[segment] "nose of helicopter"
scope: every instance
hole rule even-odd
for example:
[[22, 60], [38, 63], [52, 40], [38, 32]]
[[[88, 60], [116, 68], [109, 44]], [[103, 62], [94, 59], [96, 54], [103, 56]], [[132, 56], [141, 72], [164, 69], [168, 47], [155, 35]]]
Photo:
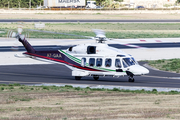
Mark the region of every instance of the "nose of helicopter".
[[129, 71], [130, 71], [135, 75], [142, 75], [150, 73], [148, 72], [150, 71], [146, 68], [142, 66], [138, 65], [133, 65], [135, 66], [131, 66], [129, 69]]
[[141, 66], [142, 68], [141, 67], [142, 71], [141, 69], [142, 76], [144, 74], [149, 74], [149, 70], [146, 68]]

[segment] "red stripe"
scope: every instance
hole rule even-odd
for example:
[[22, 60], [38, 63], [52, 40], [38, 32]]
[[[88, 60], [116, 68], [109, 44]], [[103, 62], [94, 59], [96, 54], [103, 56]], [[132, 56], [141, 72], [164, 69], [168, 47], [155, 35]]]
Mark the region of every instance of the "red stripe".
[[163, 42], [160, 40], [154, 40], [157, 42]]
[[39, 55], [26, 52], [23, 54], [28, 54], [29, 55], [38, 57], [46, 59], [55, 61], [67, 64], [68, 65], [81, 69], [85, 70], [94, 71], [102, 71], [100, 70], [93, 69], [89, 68], [86, 68], [72, 64], [62, 60], [52, 58]]
[[146, 42], [146, 40], [139, 40], [142, 42]]

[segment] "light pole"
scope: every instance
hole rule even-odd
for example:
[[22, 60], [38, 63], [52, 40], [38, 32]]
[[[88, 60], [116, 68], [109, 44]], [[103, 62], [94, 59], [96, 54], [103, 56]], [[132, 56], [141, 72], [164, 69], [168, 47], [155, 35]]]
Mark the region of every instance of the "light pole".
[[9, 0], [8, 2], [8, 11], [9, 9]]
[[19, 11], [20, 9], [20, 0], [19, 2]]
[[31, 0], [29, 0], [29, 11], [31, 7]]

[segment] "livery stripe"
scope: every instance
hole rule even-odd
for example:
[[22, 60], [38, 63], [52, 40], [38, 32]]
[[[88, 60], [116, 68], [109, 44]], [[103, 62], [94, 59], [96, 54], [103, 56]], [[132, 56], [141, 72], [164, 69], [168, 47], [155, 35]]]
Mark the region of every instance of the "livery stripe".
[[100, 70], [90, 68], [86, 68], [72, 64], [62, 60], [52, 58], [39, 55], [31, 53], [26, 52], [23, 54], [25, 54], [37, 57], [46, 59], [54, 61], [63, 63], [77, 68], [85, 70], [94, 71], [102, 71]]

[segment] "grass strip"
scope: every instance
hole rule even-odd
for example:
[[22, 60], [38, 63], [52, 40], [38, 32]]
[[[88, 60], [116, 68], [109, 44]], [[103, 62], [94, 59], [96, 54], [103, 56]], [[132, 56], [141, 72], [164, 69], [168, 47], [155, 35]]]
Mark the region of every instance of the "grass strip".
[[[130, 38], [171, 38], [180, 37], [179, 31], [180, 29], [180, 23], [54, 23], [56, 24], [50, 23], [45, 23], [45, 28], [41, 29], [41, 30], [58, 32], [72, 34], [86, 36], [95, 36], [94, 32], [92, 32], [92, 29], [101, 29], [105, 31], [108, 38], [119, 38], [117, 39], [125, 38], [123, 39]], [[47, 33], [35, 32], [27, 31], [27, 29], [37, 29], [35, 28], [34, 27], [34, 23], [24, 23], [23, 28], [24, 30], [22, 34], [26, 34], [29, 33], [31, 39], [32, 38], [42, 38], [61, 39], [83, 39], [82, 37], [72, 36], [62, 35]], [[4, 23], [0, 23], [0, 37], [6, 37], [7, 35], [8, 30], [13, 30], [11, 31], [17, 32], [18, 23], [9, 23], [11, 24]]]
[[62, 87], [54, 86], [28, 86], [22, 85], [15, 83], [17, 84], [0, 84], [0, 88], [5, 88], [0, 90], [0, 106], [1, 104], [0, 112], [1, 114], [0, 119], [7, 119], [14, 120], [21, 119], [25, 120], [32, 119], [44, 120], [65, 119], [89, 120], [96, 119], [130, 119], [137, 120], [144, 119], [179, 119], [179, 99], [180, 97], [179, 92], [175, 91], [165, 92], [159, 92], [155, 89], [149, 91], [141, 90], [137, 91], [125, 90], [120, 90], [119, 88], [109, 89], [92, 88], [86, 87], [87, 88], [74, 87], [70, 85], [60, 86]]
[[141, 90], [129, 90], [117, 88], [110, 89], [100, 88], [92, 88], [88, 87], [84, 88], [78, 87], [73, 87], [72, 85], [58, 86], [27, 86], [16, 83], [12, 84], [0, 84], [0, 93], [17, 92], [29, 92], [27, 91], [31, 92], [34, 91], [39, 92], [56, 91], [61, 92], [65, 92], [72, 91], [70, 92], [85, 91], [89, 91], [91, 92], [96, 91], [113, 92], [124, 92], [140, 94], [140, 93], [147, 94], [162, 94], [169, 95], [180, 94], [180, 92], [176, 91], [162, 92], [158, 92], [157, 89], [152, 89], [152, 91], [147, 91], [143, 89]]
[[180, 59], [169, 59], [167, 60], [164, 59], [160, 60], [155, 60], [147, 61], [149, 65], [160, 70], [173, 72], [180, 73]]

